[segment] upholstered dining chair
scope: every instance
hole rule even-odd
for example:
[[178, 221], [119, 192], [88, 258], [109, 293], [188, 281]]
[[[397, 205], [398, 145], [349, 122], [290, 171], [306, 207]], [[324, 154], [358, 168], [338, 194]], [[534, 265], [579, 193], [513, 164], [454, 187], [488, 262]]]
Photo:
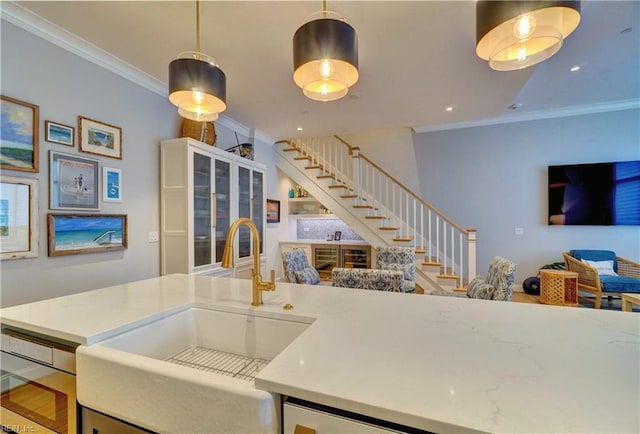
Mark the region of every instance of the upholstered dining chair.
[[376, 249], [377, 259], [377, 268], [382, 270], [401, 271], [404, 273], [404, 285], [403, 292], [415, 292], [416, 286], [415, 280], [416, 266], [416, 256], [414, 247], [399, 247], [393, 246], [391, 247], [379, 247]]
[[281, 252], [284, 276], [287, 282], [294, 283], [299, 283], [315, 285], [320, 283], [319, 275], [316, 269], [309, 264], [304, 250], [298, 249], [288, 251], [286, 252]]

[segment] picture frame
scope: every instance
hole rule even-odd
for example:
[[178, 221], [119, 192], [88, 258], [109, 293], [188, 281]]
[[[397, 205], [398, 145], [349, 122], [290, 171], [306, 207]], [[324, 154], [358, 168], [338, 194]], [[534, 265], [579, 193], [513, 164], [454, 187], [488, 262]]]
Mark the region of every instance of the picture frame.
[[11, 260], [38, 257], [39, 252], [38, 207], [39, 181], [35, 179], [0, 175], [0, 260]]
[[48, 256], [62, 256], [78, 254], [125, 250], [128, 246], [127, 215], [121, 214], [63, 214], [47, 213], [47, 220]]
[[103, 176], [102, 180], [103, 202], [115, 202], [122, 203], [122, 171], [119, 169], [102, 166]]
[[118, 159], [122, 159], [122, 128], [81, 116], [78, 116], [78, 136], [79, 150], [88, 153]]
[[266, 199], [266, 218], [267, 223], [276, 223], [280, 222], [280, 200]]
[[74, 147], [75, 129], [74, 127], [55, 122], [49, 120], [45, 120], [45, 141], [59, 144], [67, 146]]
[[335, 231], [334, 236], [334, 241], [340, 241], [341, 239], [341, 231]]
[[39, 172], [39, 106], [2, 95], [0, 95], [1, 106], [0, 155], [0, 169], [37, 173]]
[[99, 210], [99, 161], [96, 159], [83, 157], [50, 150], [49, 187], [49, 195], [50, 209], [57, 210]]

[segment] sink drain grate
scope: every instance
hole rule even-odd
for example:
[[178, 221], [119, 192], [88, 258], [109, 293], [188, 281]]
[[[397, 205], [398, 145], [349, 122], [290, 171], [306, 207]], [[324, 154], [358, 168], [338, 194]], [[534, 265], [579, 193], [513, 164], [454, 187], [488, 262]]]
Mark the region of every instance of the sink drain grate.
[[171, 357], [166, 361], [176, 364], [232, 377], [248, 381], [253, 380], [257, 373], [269, 363], [269, 360], [254, 358], [237, 354], [196, 346], [190, 346]]

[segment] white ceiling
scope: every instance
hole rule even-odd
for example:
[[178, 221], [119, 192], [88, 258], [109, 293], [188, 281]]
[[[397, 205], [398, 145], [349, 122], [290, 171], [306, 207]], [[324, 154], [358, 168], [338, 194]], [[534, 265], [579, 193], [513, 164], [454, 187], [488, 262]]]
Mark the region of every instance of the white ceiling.
[[[321, 10], [322, 1], [204, 1], [200, 3], [201, 51], [216, 58], [227, 77], [227, 111], [223, 114], [248, 128], [253, 128], [275, 139], [357, 132], [388, 128], [411, 127], [419, 131], [493, 121], [557, 110], [600, 110], [609, 107], [640, 106], [640, 2], [583, 0], [582, 5], [582, 22], [555, 56], [536, 67], [514, 72], [495, 72], [475, 55], [475, 1], [328, 1], [328, 8], [343, 15], [358, 33], [360, 80], [342, 100], [325, 103], [309, 101], [292, 81], [292, 36], [312, 13]], [[195, 50], [195, 1], [41, 1], [27, 1], [18, 4], [141, 70], [163, 83], [167, 83], [168, 65], [181, 51]], [[516, 112], [506, 108], [513, 103], [523, 104]], [[568, 70], [574, 65], [582, 66], [580, 71], [572, 73]]]

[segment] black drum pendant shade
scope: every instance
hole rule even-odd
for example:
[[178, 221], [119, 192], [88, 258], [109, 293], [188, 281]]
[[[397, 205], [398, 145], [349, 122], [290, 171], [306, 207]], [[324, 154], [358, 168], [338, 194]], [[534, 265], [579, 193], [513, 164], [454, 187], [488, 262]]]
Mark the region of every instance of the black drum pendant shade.
[[199, 1], [196, 0], [196, 50], [182, 53], [169, 64], [169, 101], [178, 107], [178, 112], [182, 117], [196, 121], [214, 121], [218, 119], [220, 113], [226, 109], [226, 76], [212, 57], [200, 52], [199, 11]]
[[580, 1], [510, 1], [478, 0], [476, 4], [476, 52], [479, 57], [487, 61], [492, 69], [500, 71], [508, 71], [522, 69], [539, 63], [554, 55], [561, 48], [564, 39], [576, 29], [580, 21]]
[[342, 20], [331, 18], [321, 18], [304, 23], [294, 34], [293, 41], [294, 82], [303, 90], [304, 95], [313, 100], [322, 101], [332, 101], [344, 97], [359, 78], [357, 36], [354, 28]]
[[[226, 77], [223, 71], [214, 64], [201, 59], [197, 59], [192, 56], [173, 60], [169, 66], [169, 98], [172, 103], [177, 106], [180, 115], [188, 119], [199, 121], [213, 121], [217, 119], [220, 113], [226, 109]], [[200, 54], [205, 58], [210, 59], [207, 55]]]

